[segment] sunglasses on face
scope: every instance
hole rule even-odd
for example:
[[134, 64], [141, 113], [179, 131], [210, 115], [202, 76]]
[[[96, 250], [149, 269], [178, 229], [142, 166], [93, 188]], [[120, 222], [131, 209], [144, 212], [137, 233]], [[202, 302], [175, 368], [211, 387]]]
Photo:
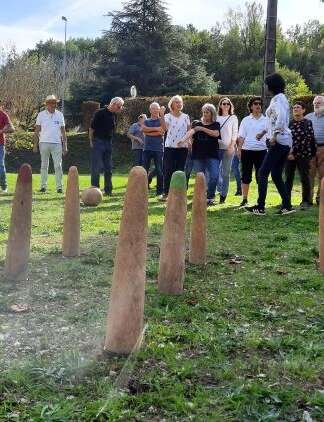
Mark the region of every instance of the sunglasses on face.
[[230, 106], [230, 103], [223, 103], [220, 105], [226, 106]]
[[262, 103], [258, 101], [254, 102], [253, 101], [253, 105], [260, 105], [261, 107]]

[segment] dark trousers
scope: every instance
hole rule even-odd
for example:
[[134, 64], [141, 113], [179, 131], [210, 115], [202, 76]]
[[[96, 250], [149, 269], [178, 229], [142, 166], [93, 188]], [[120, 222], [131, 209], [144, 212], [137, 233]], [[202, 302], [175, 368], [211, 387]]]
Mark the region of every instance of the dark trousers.
[[0, 186], [3, 190], [7, 189], [6, 168], [5, 167], [5, 147], [4, 145], [0, 145]]
[[143, 166], [146, 170], [149, 175], [150, 166], [152, 158], [153, 159], [157, 177], [157, 183], [156, 194], [160, 196], [163, 192], [163, 175], [162, 166], [163, 152], [161, 151], [154, 151], [146, 150], [148, 151], [143, 151]]
[[280, 195], [282, 200], [282, 204], [283, 208], [289, 208], [291, 205], [285, 184], [283, 181], [282, 176], [283, 170], [291, 147], [276, 143], [275, 145], [271, 146], [260, 168], [258, 175], [258, 191], [259, 195], [258, 200], [258, 205], [260, 208], [264, 208], [267, 194], [268, 181], [268, 177], [270, 173], [273, 181]]
[[190, 176], [193, 169], [193, 164], [192, 155], [191, 151], [188, 150], [188, 152], [185, 165], [185, 171], [187, 183], [187, 188], [188, 190]]
[[134, 149], [132, 150], [133, 160], [133, 166], [142, 166], [143, 164], [143, 150], [141, 149]]
[[154, 177], [158, 176], [157, 175], [156, 169], [155, 168], [149, 172], [148, 177], [148, 184], [150, 185]]
[[93, 147], [91, 153], [91, 185], [100, 188], [100, 174], [103, 169], [104, 175], [104, 192], [108, 194], [112, 194], [112, 144], [111, 140], [104, 140], [95, 138], [93, 142]]
[[293, 185], [295, 172], [297, 167], [299, 173], [302, 186], [302, 202], [306, 202], [309, 203], [311, 199], [310, 196], [311, 189], [309, 172], [310, 166], [310, 160], [306, 158], [298, 158], [298, 157], [293, 160], [287, 160], [285, 170], [286, 180], [285, 184], [288, 195], [291, 201], [291, 193]]
[[250, 184], [252, 180], [252, 176], [253, 168], [254, 166], [255, 172], [256, 182], [258, 182], [258, 173], [261, 166], [267, 153], [267, 150], [262, 150], [258, 151], [252, 150], [243, 150], [242, 148], [241, 155], [242, 182], [244, 184]]
[[166, 147], [164, 150], [163, 164], [164, 174], [164, 195], [168, 195], [172, 174], [176, 171], [184, 171], [188, 150], [187, 148], [170, 148]]

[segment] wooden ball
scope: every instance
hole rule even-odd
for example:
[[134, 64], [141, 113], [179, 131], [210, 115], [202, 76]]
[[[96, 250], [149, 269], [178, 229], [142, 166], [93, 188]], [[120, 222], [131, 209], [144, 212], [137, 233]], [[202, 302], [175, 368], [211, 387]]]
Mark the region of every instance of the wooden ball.
[[102, 197], [102, 192], [96, 187], [91, 187], [82, 191], [81, 196], [82, 202], [87, 206], [96, 206], [102, 201], [103, 195]]

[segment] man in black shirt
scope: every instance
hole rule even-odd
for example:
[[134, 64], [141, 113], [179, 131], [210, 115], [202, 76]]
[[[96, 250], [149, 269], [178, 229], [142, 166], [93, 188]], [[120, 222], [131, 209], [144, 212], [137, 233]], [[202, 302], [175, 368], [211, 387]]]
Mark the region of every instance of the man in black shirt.
[[122, 112], [124, 101], [121, 97], [115, 97], [110, 101], [109, 105], [99, 110], [95, 113], [91, 122], [89, 133], [89, 138], [91, 150], [91, 185], [100, 188], [100, 174], [103, 168], [104, 172], [104, 194], [108, 195], [112, 195], [112, 138], [116, 129], [117, 119], [116, 113]]

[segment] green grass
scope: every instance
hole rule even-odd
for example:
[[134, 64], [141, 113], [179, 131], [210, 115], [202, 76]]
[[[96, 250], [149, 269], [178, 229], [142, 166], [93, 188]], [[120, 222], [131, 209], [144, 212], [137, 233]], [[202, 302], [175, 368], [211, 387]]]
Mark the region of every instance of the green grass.
[[[34, 175], [32, 246], [28, 280], [16, 284], [8, 283], [0, 275], [0, 420], [37, 421], [232, 421], [301, 421], [305, 412], [316, 421], [324, 420], [324, 355], [323, 280], [316, 267], [318, 251], [318, 207], [287, 216], [274, 216], [279, 199], [271, 184], [268, 199], [268, 214], [265, 218], [248, 215], [237, 208], [240, 198], [230, 195], [226, 204], [208, 209], [208, 264], [203, 268], [187, 264], [184, 294], [176, 298], [158, 294], [156, 284], [159, 254], [159, 245], [165, 206], [157, 202], [151, 190], [149, 202], [149, 228], [145, 314], [147, 326], [144, 343], [140, 352], [129, 361], [124, 357], [108, 356], [103, 359], [100, 355], [103, 340], [109, 290], [123, 198], [127, 179], [124, 175], [114, 178], [115, 193], [96, 208], [81, 208], [81, 257], [76, 259], [62, 259], [61, 254], [63, 198], [55, 193], [52, 176], [49, 193], [43, 195], [36, 192], [39, 186], [39, 175]], [[0, 265], [3, 267], [12, 195], [0, 196]], [[29, 312], [17, 314], [10, 311], [10, 306], [17, 303], [29, 304]], [[300, 203], [300, 188], [297, 184], [293, 199], [295, 204]], [[80, 176], [81, 189], [89, 185], [89, 176]], [[13, 192], [16, 175], [9, 175], [9, 190]], [[256, 195], [255, 187], [250, 198], [253, 204]], [[188, 194], [192, 199], [192, 185]], [[190, 208], [189, 204], [188, 227], [189, 232]]]

